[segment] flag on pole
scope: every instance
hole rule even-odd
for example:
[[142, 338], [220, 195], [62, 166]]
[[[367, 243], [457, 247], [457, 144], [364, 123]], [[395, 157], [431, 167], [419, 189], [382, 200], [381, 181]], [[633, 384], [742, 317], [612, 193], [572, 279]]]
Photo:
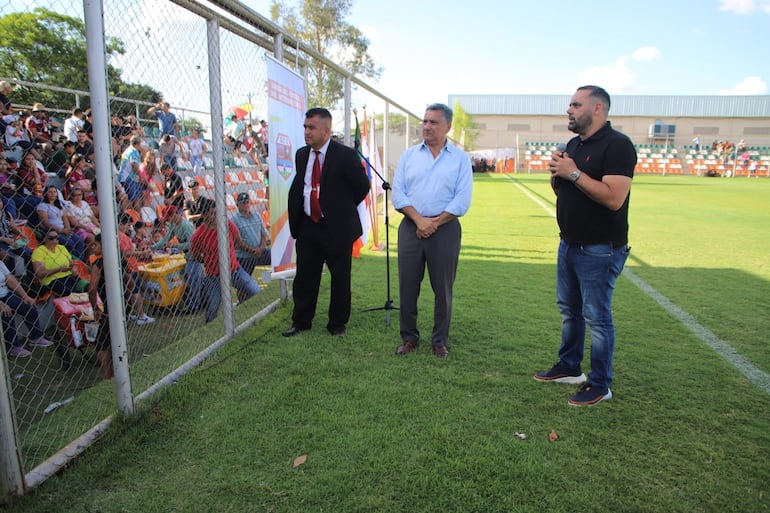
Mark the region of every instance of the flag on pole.
[[[362, 236], [354, 242], [352, 255], [355, 259], [360, 257], [360, 249], [366, 245], [368, 241], [368, 236], [371, 226], [369, 211], [369, 195], [357, 206], [358, 213], [362, 227]], [[362, 156], [367, 157], [367, 152], [362, 146], [363, 142], [358, 120], [356, 113], [354, 111], [355, 121], [354, 147]], [[362, 159], [363, 172], [369, 176], [369, 171], [366, 159]], [[366, 123], [365, 118], [365, 110], [364, 113], [364, 128]]]
[[[383, 249], [379, 241], [378, 202], [379, 196], [383, 194], [382, 181], [377, 175], [370, 170], [369, 174], [370, 184], [370, 190], [369, 194], [370, 200], [370, 218], [372, 230], [372, 250], [379, 251]], [[381, 162], [379, 150], [376, 140], [375, 120], [375, 116], [372, 116], [370, 129], [368, 133], [367, 144], [369, 151], [369, 165], [375, 170], [385, 177]], [[388, 208], [386, 204], [384, 208]]]

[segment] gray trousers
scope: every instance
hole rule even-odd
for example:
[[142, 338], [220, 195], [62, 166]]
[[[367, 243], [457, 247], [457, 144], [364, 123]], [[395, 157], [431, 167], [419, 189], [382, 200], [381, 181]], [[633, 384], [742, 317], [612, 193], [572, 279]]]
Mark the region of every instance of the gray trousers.
[[416, 236], [416, 226], [411, 219], [405, 216], [399, 227], [398, 238], [398, 267], [400, 302], [400, 334], [403, 340], [419, 341], [419, 331], [417, 325], [418, 310], [417, 305], [426, 266], [434, 296], [434, 322], [431, 340], [432, 345], [446, 345], [450, 327], [452, 307], [452, 292], [455, 279], [461, 243], [461, 226], [457, 219], [443, 225], [429, 238], [421, 239]]

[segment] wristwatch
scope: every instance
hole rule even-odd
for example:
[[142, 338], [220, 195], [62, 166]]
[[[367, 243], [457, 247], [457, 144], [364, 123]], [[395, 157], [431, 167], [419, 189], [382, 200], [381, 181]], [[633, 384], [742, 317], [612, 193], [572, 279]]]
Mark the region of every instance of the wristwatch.
[[577, 182], [577, 181], [580, 177], [582, 173], [580, 170], [575, 170], [569, 174], [570, 181], [573, 183]]

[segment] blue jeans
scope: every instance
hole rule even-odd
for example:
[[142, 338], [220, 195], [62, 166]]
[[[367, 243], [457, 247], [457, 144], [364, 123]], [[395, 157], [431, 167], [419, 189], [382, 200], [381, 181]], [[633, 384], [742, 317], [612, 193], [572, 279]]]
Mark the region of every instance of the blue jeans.
[[13, 347], [20, 347], [24, 346], [24, 340], [18, 337], [15, 320], [14, 318], [17, 314], [21, 316], [29, 331], [28, 338], [33, 341], [43, 336], [43, 331], [40, 325], [39, 317], [37, 308], [24, 302], [20, 296], [13, 292], [0, 299], [15, 312], [9, 316], [2, 315], [2, 322], [5, 340], [10, 341]]
[[588, 379], [591, 385], [597, 387], [609, 387], [613, 377], [613, 369], [612, 365], [615, 340], [615, 334], [611, 306], [616, 281], [622, 271], [629, 253], [628, 245], [614, 250], [611, 244], [571, 244], [561, 241], [558, 250], [557, 273], [557, 301], [562, 319], [562, 339], [559, 354], [560, 361], [568, 367], [577, 368], [583, 360], [586, 329], [586, 323], [590, 329], [591, 343], [591, 369]]
[[[216, 317], [221, 300], [220, 285], [220, 280], [219, 276], [206, 276], [204, 282], [205, 287], [204, 292], [206, 300], [206, 304], [205, 323], [211, 322]], [[231, 275], [231, 284], [238, 292], [241, 300], [245, 300], [259, 293], [260, 289], [256, 281], [239, 266]]]
[[186, 305], [189, 310], [194, 312], [201, 308], [201, 296], [203, 288], [203, 284], [205, 276], [202, 263], [191, 260], [188, 260], [185, 267], [186, 285], [185, 299]]

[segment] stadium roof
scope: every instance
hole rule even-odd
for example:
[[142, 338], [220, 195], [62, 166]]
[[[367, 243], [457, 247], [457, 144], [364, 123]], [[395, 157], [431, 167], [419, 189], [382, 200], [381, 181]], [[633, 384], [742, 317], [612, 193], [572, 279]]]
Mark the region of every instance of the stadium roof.
[[[742, 96], [669, 96], [639, 95], [615, 95], [611, 97], [612, 103], [609, 115], [620, 116], [668, 117], [755, 118], [770, 118], [770, 95]], [[450, 108], [458, 101], [470, 115], [564, 115], [572, 95], [488, 95], [450, 94], [448, 98]]]

